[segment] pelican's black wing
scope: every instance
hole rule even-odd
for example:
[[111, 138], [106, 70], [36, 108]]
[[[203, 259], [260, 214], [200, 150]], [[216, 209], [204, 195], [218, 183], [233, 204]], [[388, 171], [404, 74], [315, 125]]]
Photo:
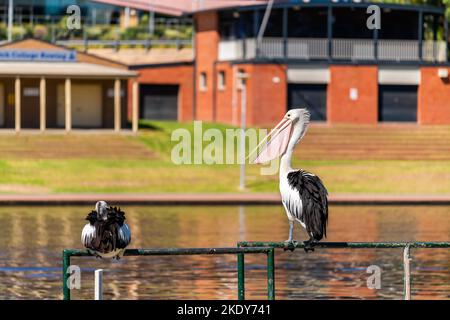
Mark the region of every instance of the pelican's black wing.
[[327, 200], [328, 193], [321, 180], [318, 176], [312, 174], [302, 170], [299, 170], [288, 173], [288, 184], [294, 189], [298, 191], [302, 202], [302, 222], [306, 225], [306, 230], [311, 237], [316, 240], [320, 240], [325, 236], [326, 238], [326, 229], [328, 218], [328, 198]]
[[125, 213], [120, 208], [116, 207], [110, 207], [108, 214], [108, 220], [114, 228], [114, 244], [115, 248], [123, 249], [126, 248], [131, 241], [131, 234], [130, 230], [128, 226], [125, 222]]

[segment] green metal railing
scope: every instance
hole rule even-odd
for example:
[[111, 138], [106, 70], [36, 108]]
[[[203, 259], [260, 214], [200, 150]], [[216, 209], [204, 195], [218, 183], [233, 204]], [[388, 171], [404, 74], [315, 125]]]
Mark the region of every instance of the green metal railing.
[[[268, 298], [269, 300], [274, 299], [275, 294], [274, 277], [274, 248], [268, 247], [253, 247], [233, 248], [172, 248], [150, 249], [126, 249], [123, 256], [163, 256], [186, 255], [202, 255], [233, 254], [237, 255], [238, 289], [238, 299], [242, 301], [245, 297], [245, 277], [244, 254], [261, 254], [263, 253], [267, 255], [267, 276]], [[71, 249], [63, 249], [63, 300], [70, 300], [71, 292], [68, 282], [70, 276], [68, 270], [70, 263], [71, 257], [93, 256], [87, 250]]]
[[[227, 254], [233, 254], [237, 255], [237, 269], [238, 291], [237, 296], [239, 300], [245, 300], [245, 254], [258, 254], [265, 253], [267, 256], [267, 286], [268, 300], [275, 300], [275, 249], [296, 250], [294, 249], [305, 248], [305, 244], [301, 242], [290, 244], [283, 242], [239, 242], [236, 248], [173, 248], [151, 249], [127, 249], [123, 256], [162, 256], [185, 255], [204, 255]], [[404, 275], [404, 298], [409, 300], [411, 291], [410, 280], [410, 248], [450, 248], [450, 242], [320, 242], [314, 245], [314, 248], [345, 249], [345, 248], [358, 249], [384, 249], [403, 248]], [[63, 252], [63, 296], [64, 300], [70, 300], [70, 289], [68, 285], [69, 276], [68, 271], [71, 257], [92, 256], [87, 250], [65, 249]]]
[[[410, 260], [411, 262], [410, 253], [410, 248], [450, 248], [450, 242], [319, 242], [314, 245], [314, 248], [322, 248], [343, 249], [347, 248], [356, 249], [386, 249], [403, 248], [404, 278], [404, 300], [411, 300]], [[259, 247], [282, 248], [286, 250], [294, 250], [298, 248], [305, 248], [305, 244], [302, 242], [291, 243], [281, 242], [239, 242], [237, 246], [242, 248]], [[272, 259], [271, 264], [272, 264], [271, 268], [274, 268], [274, 262]]]

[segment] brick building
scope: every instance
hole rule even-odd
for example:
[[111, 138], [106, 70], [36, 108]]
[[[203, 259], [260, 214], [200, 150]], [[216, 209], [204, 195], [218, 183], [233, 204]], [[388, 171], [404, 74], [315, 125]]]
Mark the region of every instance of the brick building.
[[[119, 131], [128, 126], [127, 111], [127, 97], [130, 97], [130, 110], [135, 110], [134, 114], [133, 129], [137, 131], [137, 84], [135, 80], [137, 73], [129, 70], [127, 66], [119, 63], [65, 47], [34, 39], [27, 39], [8, 43], [0, 45], [0, 129], [12, 129], [18, 132], [24, 129], [38, 129], [42, 131], [50, 129], [63, 129], [67, 132], [73, 129], [112, 129]], [[128, 82], [135, 93], [127, 90]]]
[[187, 5], [192, 2], [179, 0], [171, 3], [182, 14], [192, 15], [195, 22], [194, 56], [191, 63], [133, 66], [132, 69], [139, 71], [141, 118], [177, 119], [181, 121], [194, 119], [235, 124], [240, 123], [242, 80], [238, 76], [245, 74], [247, 124], [252, 125], [274, 124], [289, 108], [307, 106], [311, 111], [313, 120], [331, 124], [344, 123], [375, 124], [381, 122], [416, 122], [420, 124], [450, 124], [450, 90], [447, 42], [448, 27], [443, 8], [429, 6], [380, 4], [381, 30], [366, 27], [368, 2], [360, 1], [275, 1], [262, 40], [258, 41], [257, 36], [266, 8], [267, 1], [207, 1], [201, 6]]

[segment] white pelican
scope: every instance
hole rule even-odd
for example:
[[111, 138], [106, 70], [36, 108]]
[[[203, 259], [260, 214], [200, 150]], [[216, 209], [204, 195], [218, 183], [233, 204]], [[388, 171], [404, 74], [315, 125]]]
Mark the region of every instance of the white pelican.
[[95, 210], [91, 211], [86, 218], [89, 222], [89, 223], [85, 225], [82, 231], [81, 238], [82, 244], [93, 254], [98, 257], [105, 258], [114, 258], [118, 260], [122, 257], [126, 247], [128, 246], [131, 241], [131, 233], [129, 228], [125, 222], [125, 213], [118, 208], [109, 206], [105, 201], [98, 201], [95, 206]]
[[282, 199], [282, 202], [289, 220], [289, 237], [286, 242], [291, 248], [294, 243], [293, 238], [293, 234], [294, 222], [297, 221], [306, 231], [310, 238], [305, 244], [305, 251], [312, 250], [315, 242], [321, 240], [326, 234], [326, 229], [328, 217], [328, 195], [327, 191], [319, 177], [311, 173], [301, 170], [293, 169], [291, 165], [292, 155], [295, 147], [305, 134], [309, 123], [310, 115], [308, 109], [291, 109], [286, 114], [282, 120], [256, 148], [249, 156], [250, 157], [264, 145], [253, 163], [262, 163], [270, 161], [280, 156], [279, 181], [279, 187]]

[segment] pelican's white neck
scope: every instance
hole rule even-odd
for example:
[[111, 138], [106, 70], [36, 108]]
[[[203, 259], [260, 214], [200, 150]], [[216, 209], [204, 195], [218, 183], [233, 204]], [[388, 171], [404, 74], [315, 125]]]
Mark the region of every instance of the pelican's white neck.
[[289, 172], [293, 170], [291, 164], [292, 154], [292, 150], [287, 150], [286, 153], [283, 154], [280, 160], [280, 171], [279, 169], [280, 176], [284, 176]]
[[297, 144], [301, 139], [302, 135], [304, 132], [303, 124], [299, 122], [296, 122], [293, 126], [293, 131], [287, 147], [285, 152], [282, 156], [280, 160], [280, 175], [284, 175], [291, 171], [293, 171], [292, 164], [292, 157], [295, 147]]

